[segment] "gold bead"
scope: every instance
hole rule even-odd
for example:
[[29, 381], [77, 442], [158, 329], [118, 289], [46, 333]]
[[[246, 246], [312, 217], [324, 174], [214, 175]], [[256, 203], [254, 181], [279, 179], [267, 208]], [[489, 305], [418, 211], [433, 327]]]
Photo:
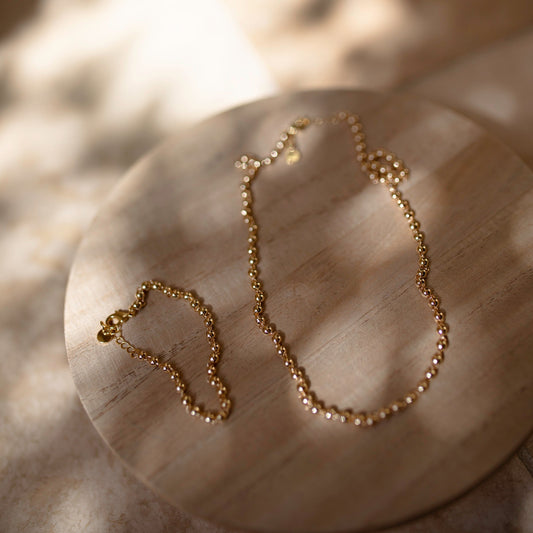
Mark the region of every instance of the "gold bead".
[[426, 371], [425, 375], [426, 379], [430, 380], [434, 378], [438, 373], [438, 368], [435, 366], [430, 366]]
[[442, 352], [438, 352], [433, 356], [432, 360], [432, 364], [436, 366], [437, 365], [441, 364], [444, 360], [444, 353]]

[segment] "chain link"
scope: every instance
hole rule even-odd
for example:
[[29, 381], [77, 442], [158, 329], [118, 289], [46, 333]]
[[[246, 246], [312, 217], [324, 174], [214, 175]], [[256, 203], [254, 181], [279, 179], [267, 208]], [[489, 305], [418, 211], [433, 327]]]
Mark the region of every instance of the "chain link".
[[[412, 405], [426, 391], [438, 372], [448, 345], [448, 326], [438, 297], [427, 281], [430, 270], [430, 263], [425, 242], [425, 236], [410, 204], [399, 191], [398, 186], [409, 174], [409, 170], [395, 154], [383, 148], [368, 152], [363, 126], [358, 116], [348, 112], [340, 112], [328, 118], [299, 118], [287, 129], [282, 132], [274, 147], [267, 156], [261, 159], [249, 154], [243, 155], [234, 165], [245, 173], [240, 186], [242, 202], [241, 214], [248, 229], [248, 273], [255, 298], [253, 312], [256, 324], [262, 332], [270, 337], [278, 355], [294, 380], [300, 401], [306, 409], [327, 419], [362, 427], [373, 426]], [[418, 269], [414, 281], [421, 294], [426, 300], [435, 321], [437, 335], [436, 350], [421, 380], [402, 397], [385, 406], [369, 411], [355, 412], [351, 409], [340, 409], [324, 403], [311, 388], [310, 381], [303, 368], [299, 367], [295, 358], [290, 354], [281, 331], [274, 326], [266, 314], [266, 296], [260, 276], [259, 243], [259, 229], [254, 215], [252, 185], [262, 169], [271, 165], [285, 152], [286, 163], [290, 165], [297, 163], [302, 157], [295, 143], [296, 136], [304, 129], [312, 125], [326, 125], [346, 124], [352, 134], [357, 160], [363, 173], [367, 175], [371, 182], [385, 185], [392, 200], [401, 210], [416, 243], [418, 256]]]

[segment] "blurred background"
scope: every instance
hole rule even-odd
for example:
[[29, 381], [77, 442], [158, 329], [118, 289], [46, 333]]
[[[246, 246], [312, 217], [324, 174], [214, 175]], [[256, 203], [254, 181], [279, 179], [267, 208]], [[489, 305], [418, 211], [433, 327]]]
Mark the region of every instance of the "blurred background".
[[[96, 433], [79, 402], [67, 365], [63, 336], [63, 303], [69, 270], [76, 248], [98, 207], [129, 166], [160, 141], [199, 120], [224, 109], [282, 91], [339, 87], [405, 91], [450, 107], [477, 121], [533, 166], [533, 147], [530, 137], [533, 126], [533, 4], [528, 0], [386, 0], [194, 0], [0, 0], [0, 345], [2, 366], [0, 381], [0, 531], [46, 531], [123, 532], [161, 531], [226, 532], [168, 506], [129, 474]], [[494, 474], [458, 501], [389, 532], [533, 531], [533, 442], [532, 438]]]

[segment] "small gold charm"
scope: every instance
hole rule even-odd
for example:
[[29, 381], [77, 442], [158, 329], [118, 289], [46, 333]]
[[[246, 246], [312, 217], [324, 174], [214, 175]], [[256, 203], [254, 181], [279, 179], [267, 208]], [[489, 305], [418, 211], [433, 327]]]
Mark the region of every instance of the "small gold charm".
[[292, 165], [297, 163], [301, 160], [301, 155], [300, 151], [293, 146], [289, 146], [287, 150], [285, 158], [286, 158], [286, 162], [288, 165]]
[[108, 343], [114, 339], [115, 335], [107, 332], [102, 329], [98, 332], [97, 336], [97, 340], [101, 343]]

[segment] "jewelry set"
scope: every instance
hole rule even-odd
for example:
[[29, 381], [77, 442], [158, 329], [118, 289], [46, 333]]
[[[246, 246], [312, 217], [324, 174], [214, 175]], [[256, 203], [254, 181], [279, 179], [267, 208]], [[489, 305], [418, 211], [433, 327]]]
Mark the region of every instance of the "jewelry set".
[[[439, 298], [428, 283], [430, 263], [424, 234], [411, 206], [399, 190], [399, 184], [409, 176], [409, 170], [395, 154], [385, 149], [368, 151], [362, 124], [358, 116], [348, 112], [340, 112], [327, 119], [319, 118], [299, 118], [281, 133], [272, 151], [263, 159], [244, 154], [234, 165], [243, 172], [240, 190], [242, 202], [241, 214], [248, 230], [247, 245], [248, 278], [254, 296], [253, 315], [257, 327], [272, 340], [274, 352], [286, 368], [294, 384], [300, 402], [310, 413], [322, 416], [326, 419], [357, 427], [371, 427], [412, 405], [425, 392], [436, 375], [444, 359], [444, 353], [448, 345], [448, 328]], [[255, 217], [253, 184], [260, 174], [284, 155], [287, 164], [292, 165], [300, 160], [301, 154], [296, 145], [296, 137], [304, 128], [325, 125], [346, 125], [353, 136], [357, 160], [363, 173], [367, 175], [371, 182], [385, 186], [393, 202], [401, 211], [414, 239], [418, 255], [418, 268], [415, 278], [415, 284], [426, 301], [434, 319], [437, 337], [435, 350], [423, 375], [416, 385], [403, 396], [382, 407], [367, 412], [339, 408], [326, 404], [318, 398], [310, 386], [310, 379], [291, 354], [282, 333], [270, 320], [266, 313], [267, 298], [260, 275], [259, 228]], [[208, 423], [216, 423], [225, 420], [231, 413], [231, 401], [228, 395], [228, 389], [216, 372], [221, 356], [221, 348], [216, 338], [215, 318], [202, 299], [191, 291], [166, 285], [158, 281], [148, 280], [137, 288], [134, 301], [128, 309], [116, 311], [103, 321], [97, 339], [104, 344], [113, 340], [133, 358], [137, 358], [166, 373], [174, 385], [184, 407], [189, 414]], [[208, 382], [216, 390], [220, 408], [216, 411], [207, 410], [195, 402], [178, 368], [171, 362], [163, 362], [146, 350], [134, 346], [124, 338], [122, 331], [124, 323], [135, 317], [146, 304], [147, 294], [151, 290], [160, 292], [170, 298], [185, 300], [204, 322], [210, 354], [206, 369]]]

